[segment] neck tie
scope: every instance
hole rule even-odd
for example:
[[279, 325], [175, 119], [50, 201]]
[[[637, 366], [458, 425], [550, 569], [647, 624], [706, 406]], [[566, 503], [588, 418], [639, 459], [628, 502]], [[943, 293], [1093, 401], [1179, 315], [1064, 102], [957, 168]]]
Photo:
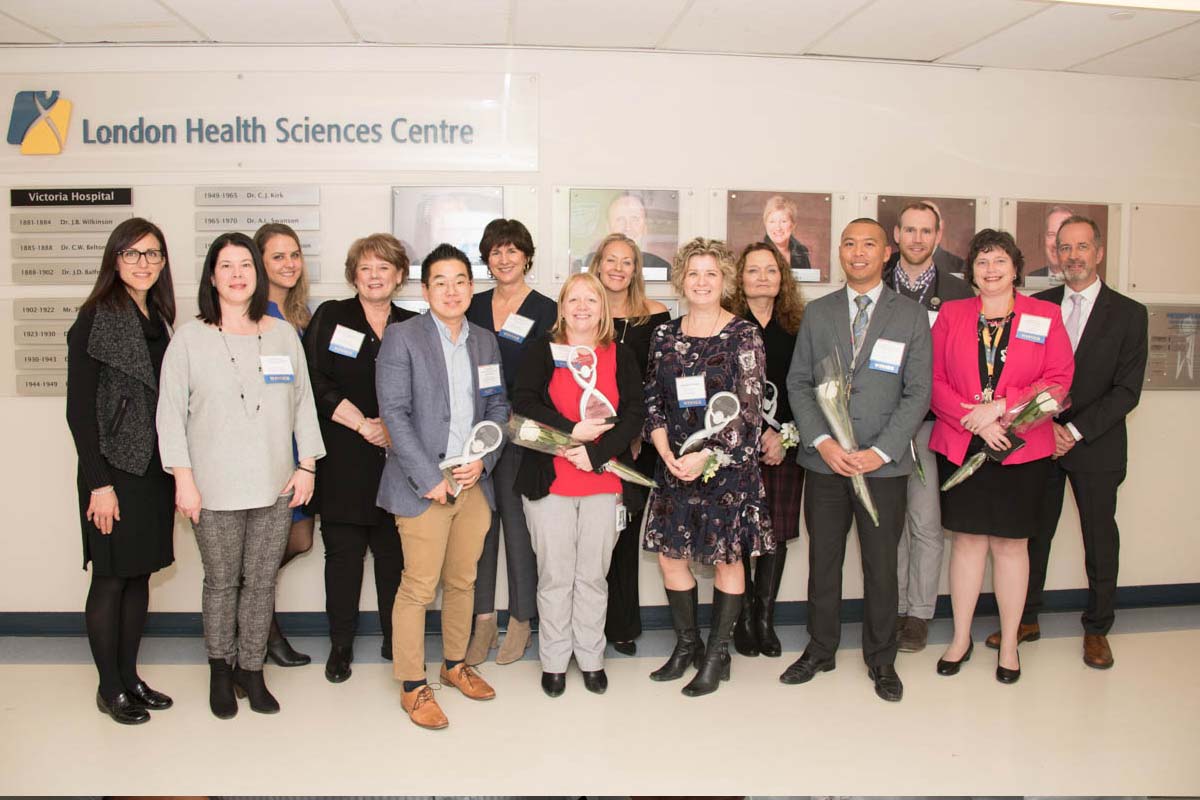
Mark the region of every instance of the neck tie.
[[1077, 349], [1081, 332], [1081, 313], [1083, 297], [1080, 294], [1076, 293], [1070, 296], [1072, 306], [1066, 321], [1065, 326], [1069, 337], [1073, 352]]
[[854, 301], [857, 307], [857, 311], [852, 323], [853, 345], [855, 355], [861, 349], [869, 321], [867, 310], [872, 301], [868, 295], [858, 295]]

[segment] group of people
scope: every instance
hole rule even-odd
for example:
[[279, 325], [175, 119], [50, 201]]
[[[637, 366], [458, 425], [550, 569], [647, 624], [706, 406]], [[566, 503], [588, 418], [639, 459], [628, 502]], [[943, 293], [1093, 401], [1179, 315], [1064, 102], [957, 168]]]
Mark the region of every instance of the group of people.
[[[799, 537], [801, 510], [809, 533], [808, 647], [779, 680], [796, 685], [836, 666], [845, 539], [856, 523], [865, 571], [863, 656], [879, 697], [901, 700], [896, 652], [924, 648], [941, 577], [943, 529], [953, 537], [949, 576], [956, 631], [937, 672], [954, 675], [971, 654], [970, 625], [990, 552], [1001, 619], [997, 679], [1012, 683], [1020, 674], [1017, 643], [1034, 640], [1049, 548], [1069, 476], [1082, 513], [1090, 593], [1084, 618], [1086, 663], [1109, 667], [1117, 561], [1116, 490], [1124, 476], [1124, 416], [1136, 405], [1146, 358], [1146, 309], [1102, 284], [1095, 273], [1104, 247], [1094, 222], [1071, 216], [1057, 234], [1066, 285], [1032, 299], [1015, 291], [1023, 260], [1009, 234], [985, 229], [973, 238], [963, 281], [933, 263], [940, 218], [935, 207], [913, 202], [895, 227], [901, 258], [888, 270], [887, 232], [871, 218], [849, 223], [838, 245], [846, 286], [806, 305], [791, 271], [795, 257], [769, 237], [734, 255], [721, 240], [694, 238], [676, 253], [669, 279], [688, 311], [677, 319], [646, 293], [642, 253], [633, 238], [613, 232], [552, 300], [526, 283], [536, 248], [518, 220], [494, 219], [483, 232], [479, 252], [495, 285], [475, 295], [470, 257], [451, 245], [436, 246], [419, 265], [425, 313], [417, 315], [392, 302], [411, 272], [404, 246], [389, 234], [373, 234], [350, 245], [344, 271], [355, 296], [323, 303], [310, 315], [299, 237], [284, 225], [221, 235], [210, 246], [199, 282], [199, 318], [174, 330], [175, 305], [166, 240], [156, 225], [138, 217], [119, 224], [108, 240], [96, 285], [69, 334], [68, 419], [76, 445], [85, 567], [93, 565], [85, 621], [100, 680], [96, 705], [118, 722], [136, 725], [173, 702], [137, 675], [150, 573], [171, 564], [175, 510], [192, 522], [204, 570], [202, 605], [213, 714], [232, 718], [243, 695], [262, 714], [280, 710], [262, 675], [265, 659], [289, 667], [310, 661], [288, 644], [274, 619], [275, 586], [282, 564], [312, 547], [314, 515], [321, 518], [331, 648], [324, 674], [334, 684], [351, 678], [365, 553], [373, 554], [384, 658], [392, 660], [404, 710], [422, 728], [449, 723], [426, 679], [425, 614], [441, 585], [442, 683], [477, 701], [496, 696], [477, 668], [498, 645], [497, 664], [522, 659], [536, 616], [543, 691], [562, 695], [573, 657], [590, 692], [606, 692], [605, 647], [633, 656], [641, 629], [638, 590], [639, 549], [657, 553], [677, 641], [670, 657], [650, 678], [668, 682], [692, 673], [683, 694], [708, 695], [730, 676], [729, 643], [742, 655], [782, 655], [774, 624], [788, 541]], [[1005, 400], [1040, 381], [1074, 388], [1072, 407], [960, 486], [939, 494], [940, 482], [976, 451], [1010, 449]], [[836, 363], [853, 431], [831, 424], [818, 399]], [[695, 564], [712, 565], [715, 581], [708, 638], [701, 637]], [[501, 643], [495, 598], [500, 535], [505, 543], [509, 620]], [[526, 428], [557, 434], [558, 447], [524, 447]], [[654, 479], [654, 489], [622, 478], [630, 468]]]

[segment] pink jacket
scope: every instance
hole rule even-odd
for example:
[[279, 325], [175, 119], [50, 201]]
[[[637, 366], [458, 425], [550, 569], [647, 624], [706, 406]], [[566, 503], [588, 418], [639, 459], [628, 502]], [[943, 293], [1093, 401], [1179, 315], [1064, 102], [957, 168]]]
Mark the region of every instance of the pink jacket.
[[[931, 407], [936, 417], [929, 448], [946, 456], [952, 462], [961, 466], [972, 435], [959, 422], [968, 411], [961, 403], [975, 403], [983, 388], [980, 380], [978, 322], [982, 301], [977, 297], [945, 302], [932, 329], [933, 349], [933, 385]], [[1017, 293], [1014, 305], [1014, 317], [1002, 373], [995, 390], [996, 398], [1007, 397], [1039, 380], [1057, 383], [1069, 390], [1074, 370], [1073, 352], [1062, 321], [1060, 306]], [[1051, 423], [1044, 423], [1023, 436], [1027, 444], [1004, 460], [1005, 464], [1025, 463], [1052, 455], [1055, 449]], [[1050, 328], [1043, 344], [1017, 337], [1022, 317], [1027, 315], [1050, 318]]]

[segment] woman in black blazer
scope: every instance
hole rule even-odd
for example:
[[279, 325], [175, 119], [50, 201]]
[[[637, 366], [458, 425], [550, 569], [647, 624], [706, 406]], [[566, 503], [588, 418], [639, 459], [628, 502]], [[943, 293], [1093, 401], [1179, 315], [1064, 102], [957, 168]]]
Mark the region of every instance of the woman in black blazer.
[[148, 687], [138, 675], [136, 661], [147, 612], [150, 574], [173, 563], [174, 483], [159, 459], [155, 422], [159, 375], [176, 311], [165, 238], [158, 226], [144, 219], [133, 218], [118, 225], [108, 239], [95, 285], [68, 334], [67, 418], [79, 459], [77, 482], [83, 539], [83, 566], [92, 563], [92, 580], [84, 611], [89, 642], [100, 678], [96, 701], [99, 709], [120, 724], [139, 724], [149, 720], [148, 711], [171, 708], [171, 698]]
[[380, 622], [383, 633], [382, 657], [391, 659], [391, 612], [403, 569], [403, 555], [392, 517], [376, 505], [376, 495], [385, 461], [388, 432], [380, 419], [375, 387], [375, 363], [386, 326], [416, 315], [393, 304], [392, 299], [407, 277], [410, 262], [402, 244], [389, 234], [376, 234], [354, 241], [345, 261], [345, 278], [358, 292], [354, 298], [326, 301], [316, 310], [303, 339], [322, 433], [328, 454], [318, 462], [316, 488], [310, 509], [321, 516], [321, 530], [325, 545], [326, 602], [332, 647], [324, 673], [330, 682], [338, 683], [350, 678], [365, 554], [369, 546], [373, 555]]

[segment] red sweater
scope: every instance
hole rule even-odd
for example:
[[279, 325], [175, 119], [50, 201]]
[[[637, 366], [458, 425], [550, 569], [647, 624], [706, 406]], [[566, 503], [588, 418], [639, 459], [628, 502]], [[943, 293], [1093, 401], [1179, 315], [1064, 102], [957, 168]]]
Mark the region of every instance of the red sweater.
[[[555, 478], [550, 487], [550, 494], [575, 497], [608, 493], [619, 494], [621, 490], [620, 478], [607, 471], [599, 474], [581, 471], [563, 457], [557, 456], [553, 458]], [[568, 368], [555, 368], [547, 391], [557, 411], [573, 422], [581, 421], [579, 406], [584, 390], [576, 383]], [[597, 378], [596, 389], [607, 397], [614, 407], [619, 406], [616, 372], [616, 359], [615, 346], [611, 343], [602, 348], [596, 348], [597, 360]], [[601, 465], [593, 464], [594, 468]]]

